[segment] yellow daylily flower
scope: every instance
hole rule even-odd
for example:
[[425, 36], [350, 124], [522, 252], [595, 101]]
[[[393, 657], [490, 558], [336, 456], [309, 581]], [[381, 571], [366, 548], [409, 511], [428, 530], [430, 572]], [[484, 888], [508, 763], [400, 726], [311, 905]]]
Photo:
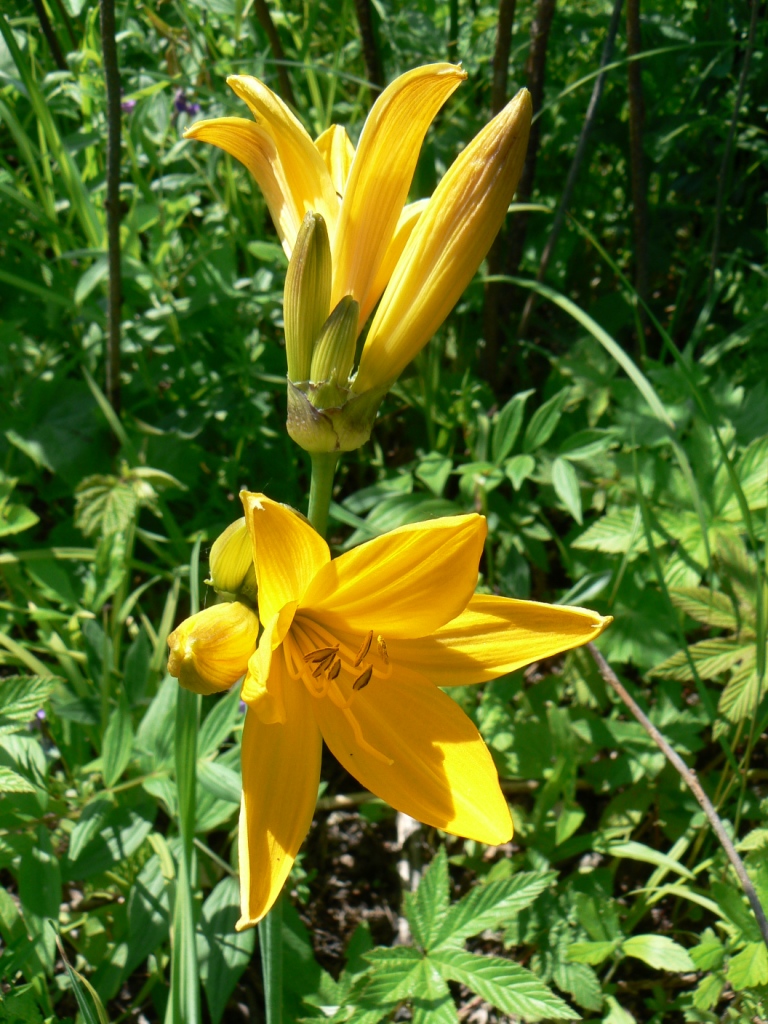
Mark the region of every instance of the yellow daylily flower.
[[440, 687], [482, 682], [596, 638], [611, 620], [591, 611], [474, 594], [486, 532], [485, 518], [473, 514], [405, 526], [332, 559], [328, 546], [302, 516], [260, 494], [241, 493], [258, 584], [259, 615], [263, 628], [258, 647], [250, 658], [242, 692], [247, 708], [242, 744], [243, 795], [239, 833], [242, 915], [237, 928], [253, 926], [267, 913], [280, 892], [312, 820], [317, 795], [323, 739], [340, 762], [361, 784], [396, 808], [442, 830], [490, 844], [504, 843], [512, 837], [512, 822], [491, 756], [474, 724]]
[[[343, 128], [334, 124], [314, 142], [285, 104], [261, 82], [248, 76], [232, 76], [227, 81], [250, 108], [256, 119], [224, 118], [196, 123], [186, 133], [186, 137], [209, 142], [231, 153], [251, 170], [260, 186], [287, 254], [293, 255], [303, 225], [311, 217], [316, 245], [324, 234], [331, 274], [330, 296], [310, 294], [311, 288], [286, 288], [286, 327], [308, 320], [290, 306], [300, 300], [311, 308], [311, 322], [322, 313], [325, 318], [350, 297], [357, 305], [357, 332], [350, 343], [344, 379], [337, 373], [329, 390], [325, 380], [296, 380], [289, 375], [289, 433], [310, 452], [352, 450], [366, 441], [385, 392], [445, 319], [485, 257], [503, 221], [522, 171], [532, 115], [530, 95], [524, 89], [478, 134], [451, 166], [430, 200], [405, 205], [421, 144], [434, 115], [466, 76], [459, 66], [442, 63], [419, 67], [399, 77], [379, 96], [368, 115], [356, 151]], [[356, 372], [354, 366], [355, 342], [380, 299]], [[293, 361], [295, 367], [310, 367], [317, 336], [299, 342], [307, 351]]]
[[326, 224], [333, 254], [332, 308], [347, 294], [360, 304], [361, 326], [383, 291], [382, 266], [393, 268], [397, 250], [402, 250], [401, 218], [424, 136], [438, 110], [467, 75], [457, 66], [440, 62], [406, 72], [381, 93], [370, 112], [355, 150], [344, 128], [334, 124], [314, 142], [286, 104], [261, 81], [249, 75], [230, 76], [226, 82], [249, 107], [256, 120], [229, 117], [197, 122], [185, 131], [185, 137], [211, 143], [231, 154], [251, 171], [263, 193], [286, 254], [290, 257], [306, 212], [320, 213]]

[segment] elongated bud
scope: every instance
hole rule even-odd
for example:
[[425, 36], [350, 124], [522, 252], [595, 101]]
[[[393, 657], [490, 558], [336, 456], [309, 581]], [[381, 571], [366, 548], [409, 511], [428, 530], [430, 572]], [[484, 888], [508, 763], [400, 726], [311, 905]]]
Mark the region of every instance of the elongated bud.
[[315, 344], [311, 364], [310, 380], [315, 383], [328, 382], [342, 386], [346, 385], [353, 368], [359, 313], [359, 304], [349, 295], [342, 298], [323, 325], [319, 336]]
[[299, 231], [286, 276], [284, 299], [284, 318], [288, 379], [294, 381], [309, 381], [314, 344], [328, 315], [330, 307], [332, 268], [331, 253], [327, 229], [323, 217], [311, 211], [306, 215]]
[[217, 592], [235, 595], [240, 595], [255, 603], [257, 594], [257, 587], [251, 540], [243, 516], [229, 526], [217, 539], [212, 546], [209, 559], [210, 582]]
[[168, 671], [185, 688], [194, 692], [207, 695], [228, 689], [247, 671], [249, 658], [255, 652], [259, 624], [257, 615], [250, 607], [238, 601], [212, 606], [184, 620], [168, 638], [169, 652]]

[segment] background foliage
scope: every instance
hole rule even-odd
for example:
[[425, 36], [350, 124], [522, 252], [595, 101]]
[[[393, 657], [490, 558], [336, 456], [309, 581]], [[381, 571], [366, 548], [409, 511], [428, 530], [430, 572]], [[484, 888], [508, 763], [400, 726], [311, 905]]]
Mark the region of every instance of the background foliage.
[[[223, 80], [235, 70], [259, 75], [279, 91], [287, 75], [297, 110], [314, 135], [336, 120], [360, 132], [377, 59], [385, 79], [426, 60], [461, 59], [470, 77], [428, 134], [412, 192], [426, 197], [456, 153], [489, 117], [500, 10], [483, 0], [270, 3], [283, 57], [277, 62], [258, 0], [119, 1], [116, 12], [123, 93], [122, 211], [123, 278], [122, 413], [118, 419], [103, 397], [105, 306], [105, 103], [97, 6], [90, 0], [7, 2], [0, 48], [0, 736], [0, 1007], [9, 1020], [65, 1020], [94, 1012], [86, 980], [112, 1020], [161, 1020], [168, 1000], [169, 937], [180, 853], [174, 753], [175, 682], [164, 676], [165, 638], [189, 607], [189, 555], [239, 515], [237, 493], [244, 486], [300, 506], [309, 467], [285, 435], [281, 304], [285, 262], [258, 190], [243, 169], [218, 151], [183, 141], [182, 129], [198, 116], [244, 114]], [[473, 283], [444, 328], [385, 402], [370, 448], [343, 461], [332, 513], [332, 542], [341, 549], [403, 523], [473, 509], [485, 512], [491, 527], [480, 586], [506, 595], [587, 604], [617, 618], [600, 647], [654, 721], [693, 767], [737, 840], [764, 906], [768, 906], [768, 860], [765, 535], [768, 512], [768, 377], [765, 229], [765, 24], [744, 0], [704, 4], [647, 0], [641, 11], [644, 125], [629, 106], [626, 34], [621, 27], [563, 232], [522, 338], [517, 338], [526, 285]], [[313, 832], [292, 878], [285, 914], [286, 1019], [457, 1021], [537, 1019], [751, 1021], [768, 1018], [768, 955], [746, 901], [696, 803], [651, 741], [606, 688], [584, 650], [456, 695], [490, 744], [517, 821], [514, 843], [493, 851], [425, 829], [401, 843], [393, 816], [329, 759]], [[507, 93], [545, 71], [531, 212], [512, 214], [489, 270], [534, 279], [583, 122], [612, 7], [601, 0], [525, 1], [514, 12]], [[205, 701], [197, 754], [195, 926], [206, 1020], [263, 1019], [254, 932], [234, 935], [241, 711], [237, 692]], [[531, 31], [553, 10], [543, 69], [531, 56]], [[644, 219], [633, 225], [632, 177], [648, 201]], [[629, 146], [629, 120], [641, 129], [643, 168]], [[367, 11], [375, 33], [366, 55], [359, 20]], [[406, 871], [405, 900], [395, 868], [398, 848]], [[54, 45], [42, 32], [37, 10], [50, 22]]]

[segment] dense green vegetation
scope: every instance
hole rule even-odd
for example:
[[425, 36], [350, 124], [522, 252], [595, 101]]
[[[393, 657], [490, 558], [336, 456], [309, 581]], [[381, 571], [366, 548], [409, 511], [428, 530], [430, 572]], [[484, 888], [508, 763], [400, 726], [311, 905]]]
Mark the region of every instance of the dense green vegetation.
[[[188, 613], [200, 553], [238, 515], [241, 487], [305, 509], [309, 460], [286, 436], [282, 296], [286, 262], [259, 191], [244, 168], [217, 150], [181, 138], [195, 118], [246, 114], [224, 81], [234, 71], [258, 75], [284, 95], [286, 74], [297, 112], [313, 135], [342, 122], [356, 139], [369, 106], [377, 60], [384, 80], [428, 60], [460, 59], [469, 76], [429, 130], [411, 196], [427, 197], [454, 156], [490, 117], [500, 10], [486, 0], [268, 3], [283, 55], [276, 61], [258, 2], [195, 0], [117, 4], [117, 39], [123, 97], [121, 190], [123, 311], [119, 414], [104, 397], [106, 329], [105, 102], [98, 6], [93, 0], [9, 1], [0, 15], [0, 865], [0, 1017], [13, 1021], [91, 1019], [94, 992], [111, 1021], [165, 1018], [180, 851], [174, 732], [178, 684], [165, 674], [167, 633]], [[532, 288], [582, 128], [612, 13], [606, 0], [562, 0], [531, 54], [531, 25], [554, 7], [543, 0], [514, 11], [506, 95], [544, 74], [534, 177], [490, 257], [447, 323], [385, 399], [370, 445], [342, 460], [331, 513], [331, 546], [340, 551], [404, 523], [470, 510], [484, 512], [490, 527], [479, 587], [509, 596], [586, 605], [616, 618], [598, 645], [628, 689], [698, 776], [741, 852], [763, 907], [768, 908], [766, 525], [768, 521], [768, 366], [765, 229], [765, 23], [746, 0], [705, 3], [647, 0], [640, 12], [641, 45], [630, 63], [623, 15], [565, 223], [540, 287]], [[738, 880], [691, 792], [581, 649], [485, 686], [452, 691], [491, 747], [516, 823], [514, 842], [493, 851], [425, 828], [398, 844], [394, 811], [368, 796], [329, 756], [313, 829], [284, 898], [285, 1019], [446, 1021], [466, 1020], [753, 1021], [768, 1019], [768, 951]], [[203, 700], [198, 744], [192, 918], [206, 1021], [264, 1020], [257, 934], [232, 931], [238, 916], [237, 833], [241, 712], [238, 692]], [[630, 104], [628, 67], [639, 68], [645, 121]], [[358, 18], [367, 11], [375, 32], [366, 55]], [[399, 857], [418, 891], [404, 895], [395, 865]]]

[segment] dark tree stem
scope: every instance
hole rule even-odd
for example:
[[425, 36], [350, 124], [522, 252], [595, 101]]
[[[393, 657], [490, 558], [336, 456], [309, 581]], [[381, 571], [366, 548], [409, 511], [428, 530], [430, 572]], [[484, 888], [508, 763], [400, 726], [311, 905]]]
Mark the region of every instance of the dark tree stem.
[[449, 0], [449, 28], [447, 46], [447, 56], [449, 61], [456, 61], [457, 57], [458, 47], [459, 19], [459, 5], [458, 0]]
[[258, 21], [265, 33], [275, 59], [276, 69], [281, 97], [294, 108], [297, 106], [287, 69], [285, 55], [277, 28], [272, 19], [266, 0], [255, 0], [254, 8]]
[[106, 351], [106, 396], [117, 413], [120, 407], [120, 349], [122, 296], [120, 242], [120, 194], [121, 130], [121, 94], [116, 41], [115, 0], [100, 0], [100, 24], [106, 95], [107, 138], [106, 175], [106, 202], [108, 258], [107, 346]]
[[758, 7], [758, 0], [751, 0], [751, 15], [746, 48], [735, 101], [733, 113], [719, 171], [713, 233], [713, 237], [707, 293], [707, 302], [711, 301], [714, 287], [716, 269], [719, 257], [723, 211], [725, 201], [729, 166], [731, 159], [737, 127], [755, 41]]
[[679, 774], [699, 803], [725, 852], [748, 898], [764, 942], [768, 948], [768, 920], [744, 865], [711, 801], [699, 782], [695, 772], [689, 768], [649, 719], [630, 695], [594, 644], [590, 643], [588, 647], [603, 680], [620, 698]]
[[635, 255], [635, 289], [641, 301], [639, 328], [641, 335], [638, 339], [640, 353], [645, 351], [645, 339], [643, 335], [645, 324], [645, 318], [641, 304], [647, 302], [649, 277], [648, 258], [648, 218], [647, 179], [643, 149], [643, 138], [645, 114], [640, 61], [632, 58], [642, 53], [642, 44], [640, 24], [640, 0], [627, 0], [626, 17], [628, 54], [630, 58], [628, 65], [629, 126], [631, 186], [633, 209], [633, 220]]
[[[493, 65], [491, 101], [491, 110], [493, 117], [506, 106], [508, 90], [508, 72], [512, 32], [517, 0], [500, 0]], [[499, 323], [500, 298], [504, 286], [496, 282], [489, 282], [485, 287], [483, 336], [485, 340], [484, 360], [486, 376], [492, 374], [497, 361], [500, 334]], [[488, 276], [498, 275], [503, 271], [504, 248], [504, 236], [501, 232], [494, 242], [488, 256]]]
[[[536, 115], [542, 106], [546, 68], [548, 40], [557, 0], [537, 0], [530, 32], [531, 44], [526, 67], [528, 86], [531, 96], [534, 119], [531, 129], [526, 159], [516, 197], [518, 202], [527, 203], [532, 197], [540, 139], [540, 122]], [[512, 221], [512, 231], [506, 259], [506, 272], [513, 276], [517, 273], [525, 242], [529, 214], [520, 211]]]
[[508, 91], [508, 70], [511, 47], [511, 39], [516, 7], [516, 0], [500, 0], [498, 18], [496, 41], [493, 60], [492, 71], [491, 111], [494, 116], [500, 112], [506, 104]]
[[54, 29], [48, 16], [43, 0], [32, 0], [35, 11], [43, 33], [47, 42], [52, 56], [59, 70], [68, 71], [68, 66]]
[[[600, 61], [600, 72], [595, 80], [590, 100], [573, 159], [547, 241], [541, 257], [536, 277], [537, 282], [543, 280], [550, 260], [560, 235], [582, 163], [586, 152], [587, 143], [596, 117], [597, 110], [602, 94], [606, 77], [604, 69], [611, 61], [624, 0], [614, 0], [614, 5]], [[518, 331], [518, 337], [524, 337], [531, 312], [535, 303], [535, 293], [531, 291], [525, 305]]]
[[370, 0], [355, 0], [355, 9], [360, 34], [362, 49], [371, 95], [372, 102], [384, 87], [384, 72], [375, 31], [372, 8]]

